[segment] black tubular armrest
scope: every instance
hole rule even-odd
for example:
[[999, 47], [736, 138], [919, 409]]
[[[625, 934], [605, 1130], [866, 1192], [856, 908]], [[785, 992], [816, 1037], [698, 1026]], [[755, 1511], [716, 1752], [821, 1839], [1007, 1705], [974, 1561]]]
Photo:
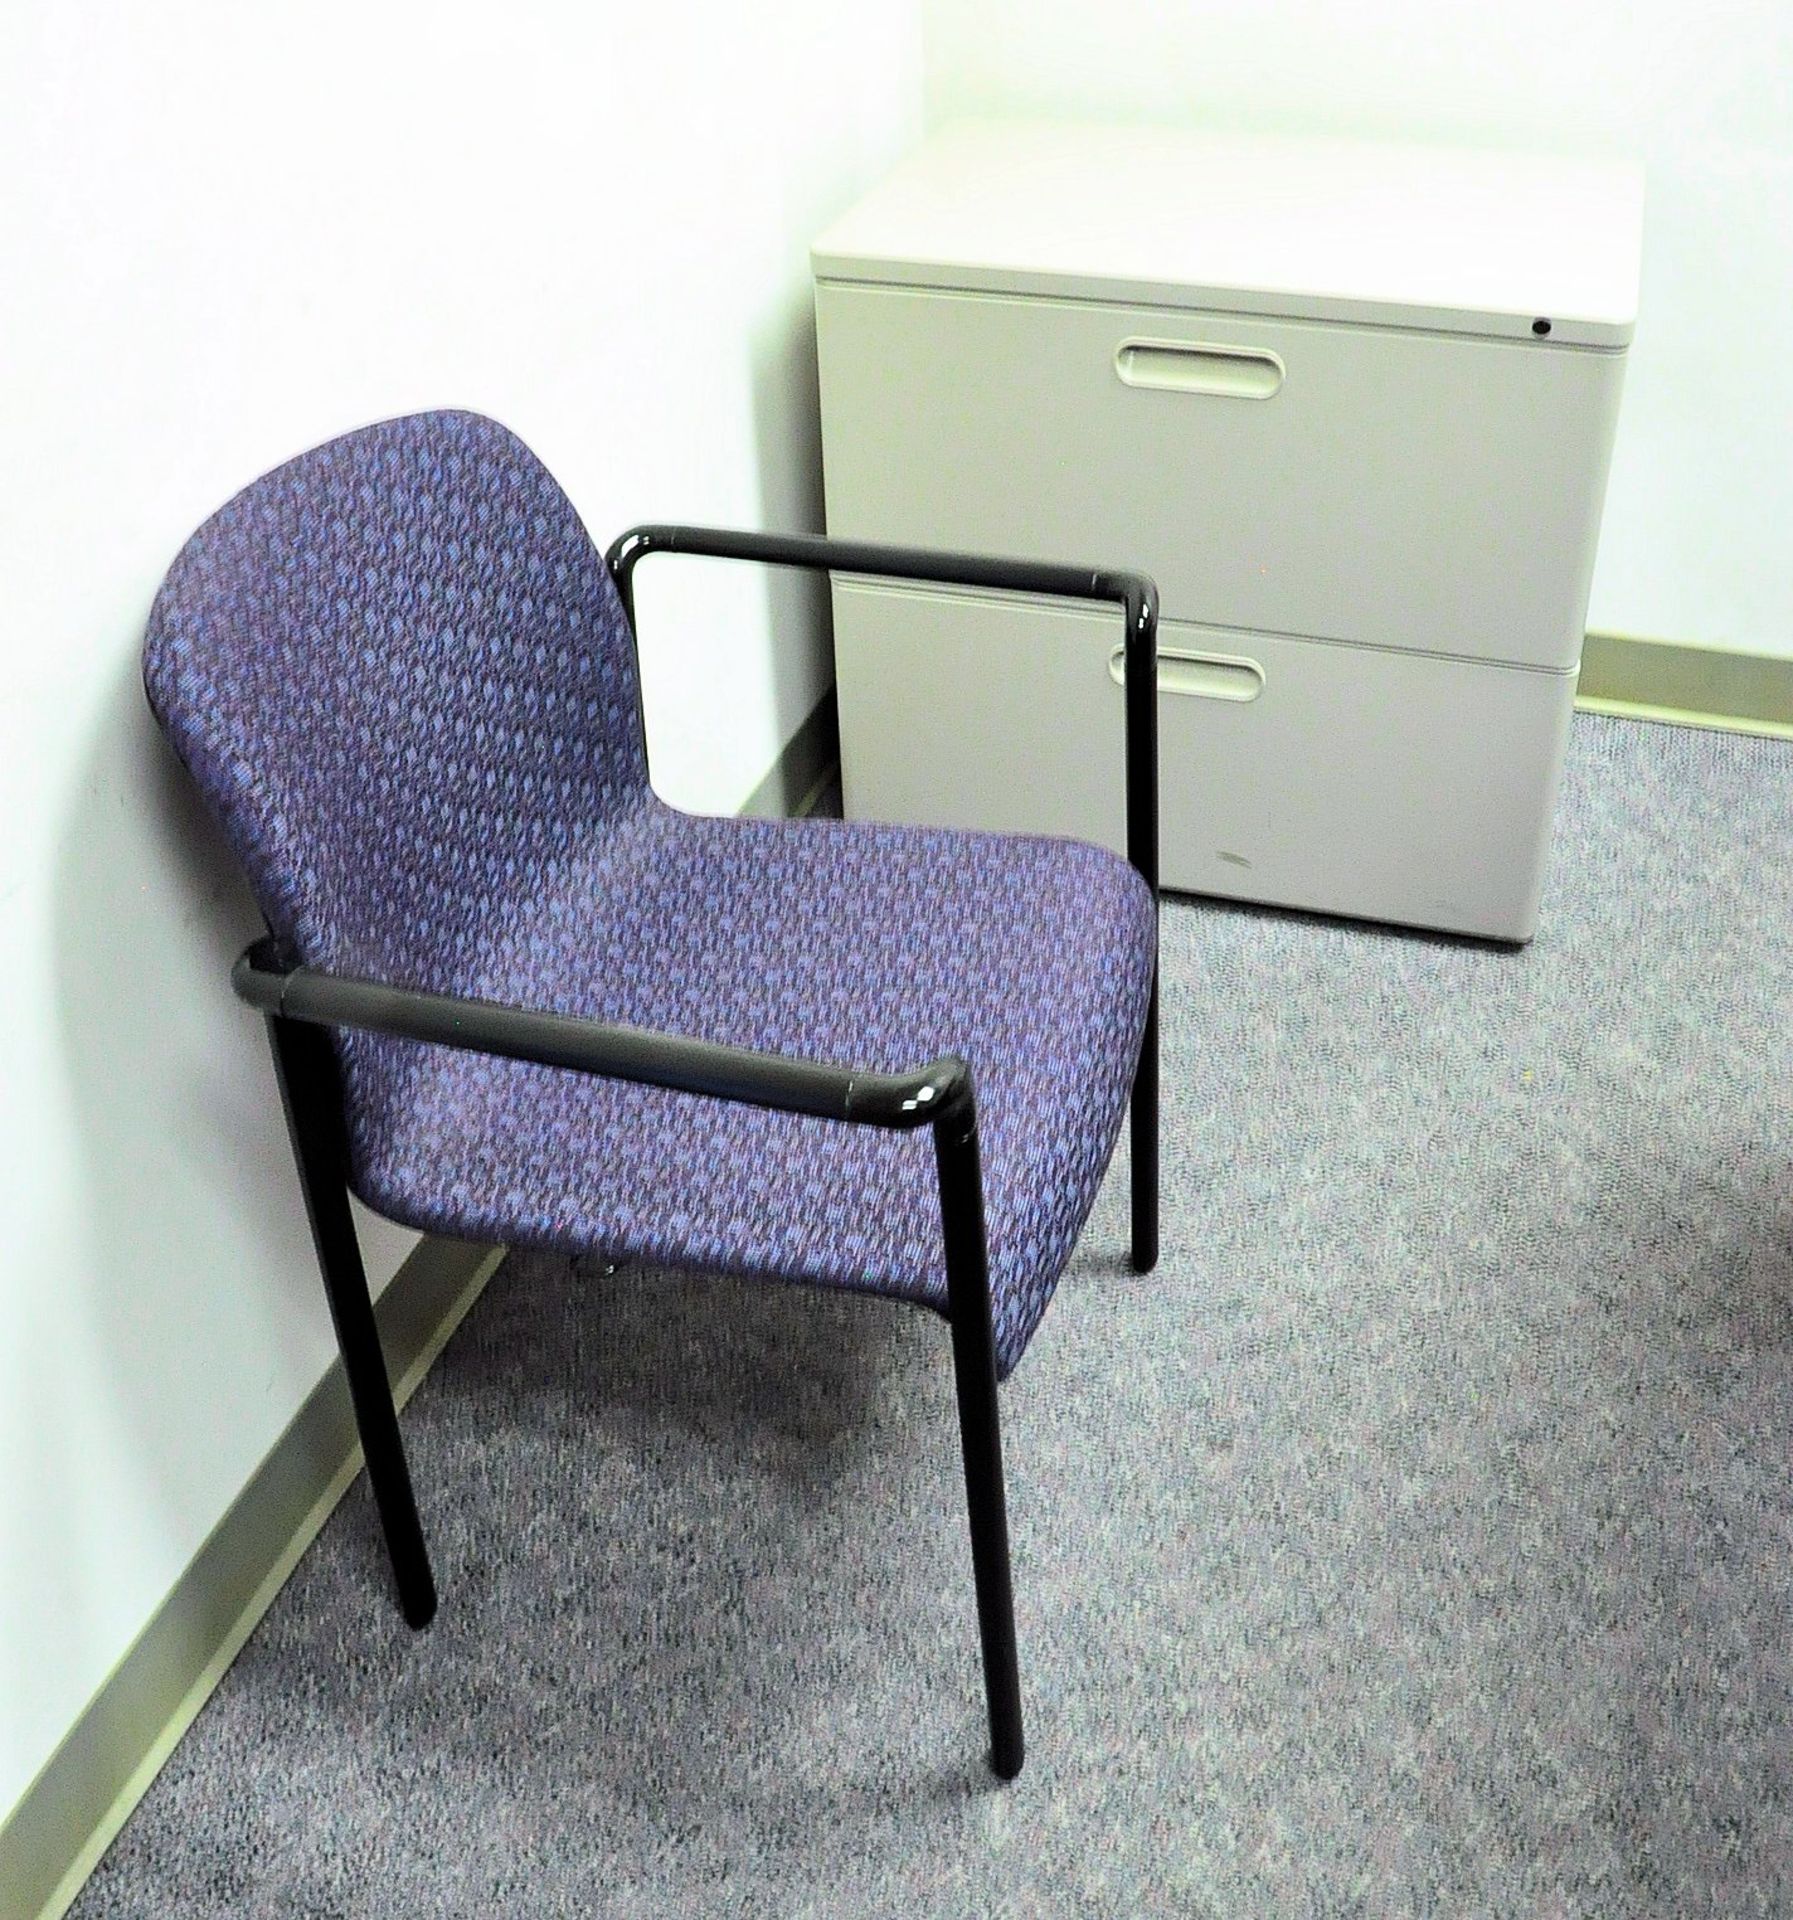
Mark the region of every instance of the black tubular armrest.
[[633, 569], [651, 552], [674, 552], [786, 566], [1118, 603], [1125, 611], [1125, 702], [1127, 830], [1128, 857], [1156, 895], [1158, 890], [1157, 589], [1145, 574], [860, 542], [806, 534], [774, 534], [650, 523], [619, 535], [606, 552], [606, 561], [630, 621], [634, 626]]
[[967, 1104], [971, 1093], [970, 1071], [962, 1060], [950, 1055], [905, 1075], [874, 1073], [570, 1016], [415, 990], [298, 967], [283, 970], [274, 958], [271, 941], [263, 938], [246, 950], [233, 967], [232, 984], [240, 998], [267, 1014], [323, 1025], [355, 1028], [779, 1110], [900, 1130], [937, 1122]]

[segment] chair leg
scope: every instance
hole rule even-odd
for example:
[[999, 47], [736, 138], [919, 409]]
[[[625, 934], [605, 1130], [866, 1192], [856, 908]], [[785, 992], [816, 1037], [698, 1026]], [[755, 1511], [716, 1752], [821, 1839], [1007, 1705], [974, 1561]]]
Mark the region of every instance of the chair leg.
[[405, 1619], [415, 1630], [426, 1626], [435, 1614], [437, 1599], [346, 1189], [341, 1111], [334, 1060], [322, 1029], [270, 1014], [268, 1026], [298, 1172], [370, 1480], [380, 1517]]
[[990, 1765], [1001, 1779], [1011, 1780], [1022, 1770], [1024, 1746], [982, 1193], [981, 1168], [975, 1116], [969, 1105], [935, 1124], [935, 1149], [940, 1182], [949, 1294], [949, 1310], [975, 1584], [991, 1737]]
[[1135, 1271], [1145, 1274], [1155, 1266], [1159, 1255], [1160, 1177], [1159, 1012], [1157, 982], [1155, 974], [1131, 1099], [1131, 1263]]

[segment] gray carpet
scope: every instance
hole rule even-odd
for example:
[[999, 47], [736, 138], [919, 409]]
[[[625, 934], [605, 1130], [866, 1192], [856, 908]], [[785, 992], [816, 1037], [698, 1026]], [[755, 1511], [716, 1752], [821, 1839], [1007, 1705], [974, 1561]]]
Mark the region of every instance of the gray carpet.
[[1578, 719], [1542, 933], [1525, 953], [1240, 909], [1173, 903], [1165, 913], [1166, 1258], [1149, 1279], [1126, 1272], [1120, 1163], [1033, 1350], [1004, 1394], [1031, 1759], [1011, 1789], [988, 1778], [944, 1328], [912, 1310], [729, 1282], [512, 1259], [418, 1396], [405, 1422], [446, 1601], [435, 1628], [413, 1640], [393, 1611], [365, 1489], [346, 1500], [75, 1908], [100, 1916], [1758, 1914], [1793, 1910], [1793, 1490], [1793, 1103], [1788, 1098], [1793, 750], [1782, 744]]

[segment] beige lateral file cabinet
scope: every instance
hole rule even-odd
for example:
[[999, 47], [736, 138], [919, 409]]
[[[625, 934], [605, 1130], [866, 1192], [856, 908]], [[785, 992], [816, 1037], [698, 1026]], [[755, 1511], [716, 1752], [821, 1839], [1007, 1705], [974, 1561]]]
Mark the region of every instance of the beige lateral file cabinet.
[[[1534, 933], [1638, 278], [1641, 180], [1620, 165], [1340, 142], [1277, 142], [1170, 131], [987, 125], [942, 134], [814, 245], [828, 529], [840, 536], [1145, 570], [1160, 584], [1162, 876], [1169, 887], [1516, 940]], [[1110, 609], [839, 577], [833, 587], [845, 799], [848, 816], [1056, 832], [1123, 845], [1121, 633]]]

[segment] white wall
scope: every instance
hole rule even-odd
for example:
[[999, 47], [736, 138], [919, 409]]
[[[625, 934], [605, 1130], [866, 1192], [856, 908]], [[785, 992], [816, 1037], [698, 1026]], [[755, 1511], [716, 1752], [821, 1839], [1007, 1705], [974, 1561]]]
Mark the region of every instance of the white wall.
[[1592, 0], [1544, 9], [1480, 0], [926, 0], [929, 120], [1001, 112], [1162, 121], [1635, 153], [1648, 165], [1644, 285], [1589, 620], [1598, 629], [1793, 655], [1793, 355], [1784, 350], [1793, 300], [1793, 10], [1781, 0]]
[[[649, 516], [780, 526], [821, 524], [806, 244], [917, 132], [922, 84], [913, 0], [801, 0], [764, 10], [689, 5], [291, 3], [191, 0], [157, 8], [15, 0], [0, 18], [0, 395], [0, 1085], [0, 1815], [12, 1805], [326, 1366], [331, 1345], [276, 1116], [259, 1023], [230, 1001], [224, 974], [254, 915], [143, 711], [135, 655], [156, 580], [189, 529], [238, 485], [301, 447], [361, 421], [431, 404], [471, 405], [505, 419], [542, 453], [600, 537]], [[826, 685], [830, 666], [812, 595], [752, 578], [656, 562], [641, 577], [651, 747], [661, 790], [686, 805], [729, 810], [746, 795]], [[385, 1233], [376, 1274], [390, 1274], [407, 1242]]]

